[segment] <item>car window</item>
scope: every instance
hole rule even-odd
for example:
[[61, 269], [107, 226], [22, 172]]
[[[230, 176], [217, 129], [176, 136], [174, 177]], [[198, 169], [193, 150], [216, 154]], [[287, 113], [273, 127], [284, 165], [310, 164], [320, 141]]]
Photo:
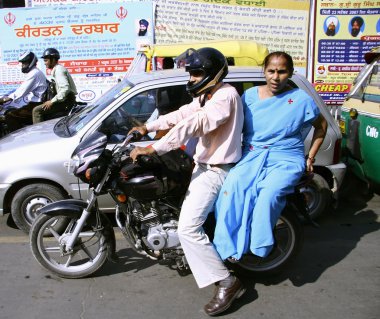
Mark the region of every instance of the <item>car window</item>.
[[[138, 126], [158, 118], [158, 116], [166, 114], [176, 110], [183, 105], [190, 103], [192, 99], [186, 91], [185, 85], [179, 85], [177, 86], [169, 86], [148, 90], [138, 94], [130, 98], [106, 118], [103, 122], [99, 130], [107, 134], [127, 134], [133, 126]], [[155, 138], [156, 135], [154, 131], [153, 133], [149, 134], [149, 138]]]
[[80, 111], [62, 119], [58, 122], [54, 128], [54, 132], [59, 136], [74, 136], [78, 132], [97, 115], [104, 109], [114, 102], [118, 98], [125, 92], [132, 88], [135, 85], [125, 79], [123, 80], [110, 89], [94, 102], [89, 104]]

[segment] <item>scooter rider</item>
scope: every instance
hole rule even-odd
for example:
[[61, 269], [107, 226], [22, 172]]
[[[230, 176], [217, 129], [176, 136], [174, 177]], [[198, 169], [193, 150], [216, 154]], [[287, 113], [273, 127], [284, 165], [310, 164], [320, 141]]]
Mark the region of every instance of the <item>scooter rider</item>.
[[40, 104], [41, 104], [44, 94], [47, 88], [47, 79], [43, 72], [37, 68], [37, 63], [38, 59], [34, 53], [30, 51], [25, 51], [20, 57], [18, 61], [21, 63], [21, 72], [27, 74], [23, 83], [12, 93], [7, 96], [0, 99], [0, 104], [11, 102], [8, 107], [17, 109], [7, 111], [5, 115], [5, 123], [6, 121], [8, 131], [13, 131], [22, 127], [25, 125], [29, 125], [33, 124], [32, 119], [32, 112], [33, 108]]
[[60, 54], [58, 50], [54, 48], [47, 48], [43, 53], [42, 57], [44, 60], [45, 65], [47, 69], [52, 69], [51, 75], [53, 80], [54, 80], [57, 93], [51, 100], [47, 101], [33, 109], [33, 123], [41, 122], [52, 116], [56, 113], [64, 111], [67, 109], [71, 109], [76, 103], [77, 90], [74, 81], [66, 68], [58, 62], [60, 58]]
[[203, 48], [198, 50], [188, 49], [186, 59], [186, 70], [190, 75], [190, 79], [187, 85], [187, 90], [194, 98], [192, 102], [143, 126], [133, 128], [131, 132], [136, 129], [143, 135], [153, 131], [171, 129], [166, 135], [148, 148], [136, 147], [130, 154], [134, 161], [138, 156], [156, 153], [160, 155], [177, 148], [184, 144], [192, 137], [199, 137], [194, 157], [195, 165], [187, 194], [182, 206], [179, 220], [178, 233], [181, 244], [188, 262], [199, 288], [215, 283], [216, 287], [214, 298], [203, 308], [207, 314], [212, 316], [223, 312], [229, 308], [233, 301], [244, 293], [245, 289], [239, 279], [230, 273], [222, 261], [203, 229], [203, 225], [208, 215], [212, 210], [219, 191], [229, 170], [241, 158], [241, 135], [243, 123], [243, 112], [241, 99], [235, 88], [222, 82], [228, 71], [226, 58], [218, 50], [211, 48]]

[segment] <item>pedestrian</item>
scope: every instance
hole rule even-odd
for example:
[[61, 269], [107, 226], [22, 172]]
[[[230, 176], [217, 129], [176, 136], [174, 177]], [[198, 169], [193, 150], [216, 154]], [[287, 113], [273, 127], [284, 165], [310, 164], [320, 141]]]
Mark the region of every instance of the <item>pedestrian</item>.
[[227, 60], [218, 50], [211, 48], [202, 48], [198, 50], [188, 49], [185, 66], [190, 75], [190, 79], [187, 85], [187, 90], [194, 98], [192, 102], [141, 127], [133, 128], [144, 135], [148, 132], [171, 128], [168, 133], [150, 147], [146, 148], [136, 147], [131, 153], [131, 157], [135, 160], [137, 156], [156, 153], [161, 155], [171, 150], [178, 148], [194, 136], [199, 138], [194, 156], [195, 166], [187, 193], [181, 209], [178, 228], [178, 235], [188, 263], [200, 289], [214, 283], [216, 284], [215, 294], [209, 303], [204, 306], [205, 313], [212, 316], [223, 312], [229, 308], [235, 299], [239, 297], [246, 291], [240, 280], [230, 273], [218, 255], [213, 245], [203, 230], [203, 225], [208, 215], [212, 210], [219, 191], [228, 172], [231, 168], [241, 157], [241, 134], [243, 122], [243, 115], [241, 99], [235, 88], [223, 81], [228, 72]]
[[43, 96], [47, 88], [47, 79], [43, 72], [37, 68], [38, 59], [34, 53], [30, 51], [25, 51], [20, 57], [18, 61], [21, 63], [21, 72], [26, 74], [26, 78], [18, 88], [12, 93], [0, 99], [0, 104], [11, 102], [11, 107], [16, 107], [16, 109], [11, 109], [5, 113], [5, 122], [7, 126], [7, 130], [11, 132], [23, 127], [24, 126], [33, 124], [32, 116], [32, 112], [35, 107], [43, 102]]
[[69, 72], [63, 65], [59, 64], [60, 55], [58, 50], [54, 48], [49, 48], [44, 51], [42, 56], [47, 69], [52, 69], [51, 75], [54, 82], [57, 93], [53, 98], [37, 106], [33, 110], [33, 123], [38, 123], [48, 119], [54, 118], [57, 114], [61, 114], [67, 110], [72, 108], [76, 103], [77, 90], [74, 82]]
[[[306, 170], [312, 172], [316, 155], [324, 139], [327, 129], [327, 122], [320, 112], [318, 107], [307, 93], [301, 89], [291, 87], [289, 79], [293, 73], [293, 61], [290, 55], [284, 52], [272, 52], [264, 59], [264, 72], [266, 84], [248, 89], [242, 96], [244, 110], [243, 155], [238, 164], [230, 171], [220, 192], [216, 204], [216, 225], [214, 239], [214, 243], [218, 252], [223, 260], [238, 261], [246, 253], [251, 252], [258, 257], [266, 257], [271, 251], [274, 244], [273, 229], [286, 203], [286, 195], [294, 192], [294, 188]], [[314, 131], [310, 148], [305, 161], [304, 150], [304, 138], [306, 134], [314, 126]]]

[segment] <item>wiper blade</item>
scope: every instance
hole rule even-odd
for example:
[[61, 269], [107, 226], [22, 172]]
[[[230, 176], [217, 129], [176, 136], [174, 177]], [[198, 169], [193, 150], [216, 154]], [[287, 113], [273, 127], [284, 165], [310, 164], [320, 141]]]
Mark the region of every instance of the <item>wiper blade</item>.
[[64, 130], [66, 134], [70, 137], [71, 137], [71, 135], [68, 125], [69, 117], [71, 116], [67, 116], [63, 117], [60, 121], [59, 119], [59, 122], [57, 122], [56, 127], [60, 129], [63, 127]]

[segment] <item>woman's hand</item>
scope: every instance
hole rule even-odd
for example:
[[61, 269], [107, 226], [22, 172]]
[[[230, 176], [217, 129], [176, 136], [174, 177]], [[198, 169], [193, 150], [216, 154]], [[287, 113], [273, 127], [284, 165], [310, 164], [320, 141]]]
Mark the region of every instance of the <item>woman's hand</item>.
[[315, 158], [310, 158], [309, 156], [306, 160], [306, 171], [309, 172], [313, 172], [313, 164], [315, 160], [313, 159]]
[[315, 161], [315, 157], [319, 149], [322, 144], [326, 134], [328, 125], [326, 119], [320, 114], [317, 119], [313, 122], [314, 131], [313, 135], [310, 149], [308, 155], [306, 159], [306, 170], [309, 172], [313, 172], [313, 164]]

